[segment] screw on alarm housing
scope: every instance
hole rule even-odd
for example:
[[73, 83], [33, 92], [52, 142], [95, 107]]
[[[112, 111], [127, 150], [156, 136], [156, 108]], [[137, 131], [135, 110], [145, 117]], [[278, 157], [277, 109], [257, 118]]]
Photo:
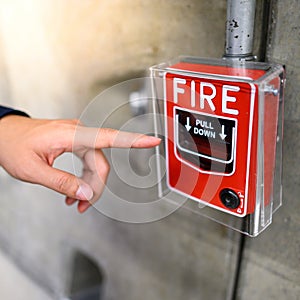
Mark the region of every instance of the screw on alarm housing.
[[232, 191], [234, 190], [228, 189], [226, 188], [221, 191], [219, 195], [221, 200], [225, 207], [229, 208], [230, 209], [235, 209], [240, 205], [240, 201], [239, 197], [236, 192]]

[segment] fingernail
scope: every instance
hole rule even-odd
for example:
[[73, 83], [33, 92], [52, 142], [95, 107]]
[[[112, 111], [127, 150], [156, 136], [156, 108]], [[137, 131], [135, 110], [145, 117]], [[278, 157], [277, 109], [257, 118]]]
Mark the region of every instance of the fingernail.
[[161, 138], [157, 138], [159, 137], [145, 135], [142, 139], [143, 139], [143, 141], [147, 143], [152, 144], [158, 145], [161, 141]]
[[161, 138], [160, 138], [153, 136], [147, 136], [149, 140], [159, 142], [161, 141]]
[[78, 189], [76, 193], [76, 197], [80, 200], [91, 200], [93, 196], [93, 191], [90, 186], [86, 185], [83, 185], [81, 184]]

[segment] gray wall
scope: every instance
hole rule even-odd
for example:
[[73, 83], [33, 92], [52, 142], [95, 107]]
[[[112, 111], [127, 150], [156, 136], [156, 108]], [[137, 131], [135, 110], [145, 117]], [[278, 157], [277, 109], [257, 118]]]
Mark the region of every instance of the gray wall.
[[246, 239], [245, 252], [243, 258], [238, 296], [239, 299], [299, 299], [300, 295], [300, 238], [299, 197], [300, 177], [298, 164], [300, 160], [299, 141], [300, 118], [299, 103], [300, 87], [299, 83], [300, 75], [300, 27], [299, 14], [300, 4], [298, 0], [284, 1], [273, 1], [272, 10], [272, 15], [266, 59], [280, 63], [286, 66], [287, 78], [285, 96], [284, 158], [283, 163], [283, 205], [276, 213], [271, 227], [262, 235], [254, 239]]
[[[0, 177], [1, 199], [0, 204], [0, 247], [25, 275], [35, 282], [52, 298], [65, 296], [72, 279], [72, 261], [75, 251], [80, 251], [92, 259], [104, 272], [104, 299], [231, 299], [234, 294], [240, 299], [298, 299], [300, 295], [299, 218], [298, 192], [299, 172], [297, 166], [299, 159], [298, 145], [299, 111], [298, 104], [299, 84], [299, 14], [300, 8], [298, 0], [272, 2], [274, 21], [271, 30], [267, 58], [287, 65], [286, 117], [284, 151], [284, 206], [274, 215], [274, 223], [259, 238], [245, 238], [240, 273], [236, 274], [241, 242], [241, 236], [235, 232], [186, 210], [180, 210], [168, 217], [154, 223], [135, 225], [112, 220], [92, 209], [83, 215], [64, 205], [62, 196], [43, 188], [18, 182], [1, 172]], [[223, 54], [226, 1], [176, 1], [125, 0], [106, 1], [34, 1], [2, 0], [0, 20], [0, 93], [4, 103], [24, 108], [35, 117], [59, 118], [78, 117], [93, 96], [117, 82], [144, 74], [149, 66], [181, 54], [195, 55], [205, 57], [219, 57]], [[72, 158], [68, 154], [58, 160], [57, 166], [72, 170]], [[256, 35], [256, 49], [260, 48], [260, 30]], [[24, 293], [24, 299], [35, 299], [30, 296]], [[0, 270], [3, 277], [6, 270]]]

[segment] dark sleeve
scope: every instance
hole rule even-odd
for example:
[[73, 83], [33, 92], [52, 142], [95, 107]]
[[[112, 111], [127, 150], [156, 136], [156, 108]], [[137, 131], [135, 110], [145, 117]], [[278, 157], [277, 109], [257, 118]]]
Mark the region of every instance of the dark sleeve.
[[0, 105], [0, 118], [1, 118], [8, 115], [18, 115], [28, 117], [30, 116], [24, 112], [17, 110], [15, 110], [15, 109], [3, 106]]

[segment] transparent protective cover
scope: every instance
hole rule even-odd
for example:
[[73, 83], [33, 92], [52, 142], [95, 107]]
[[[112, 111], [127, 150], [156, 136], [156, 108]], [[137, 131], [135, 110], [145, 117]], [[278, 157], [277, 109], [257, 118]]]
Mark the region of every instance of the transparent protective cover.
[[198, 213], [250, 236], [256, 236], [272, 223], [272, 215], [282, 202], [282, 187], [281, 182], [282, 154], [283, 110], [284, 68], [280, 65], [267, 63], [231, 61], [222, 59], [206, 59], [191, 57], [180, 57], [174, 60], [154, 66], [150, 69], [153, 99], [154, 127], [156, 135], [162, 137], [163, 141], [157, 149], [157, 175], [159, 179], [158, 192], [160, 197]]

